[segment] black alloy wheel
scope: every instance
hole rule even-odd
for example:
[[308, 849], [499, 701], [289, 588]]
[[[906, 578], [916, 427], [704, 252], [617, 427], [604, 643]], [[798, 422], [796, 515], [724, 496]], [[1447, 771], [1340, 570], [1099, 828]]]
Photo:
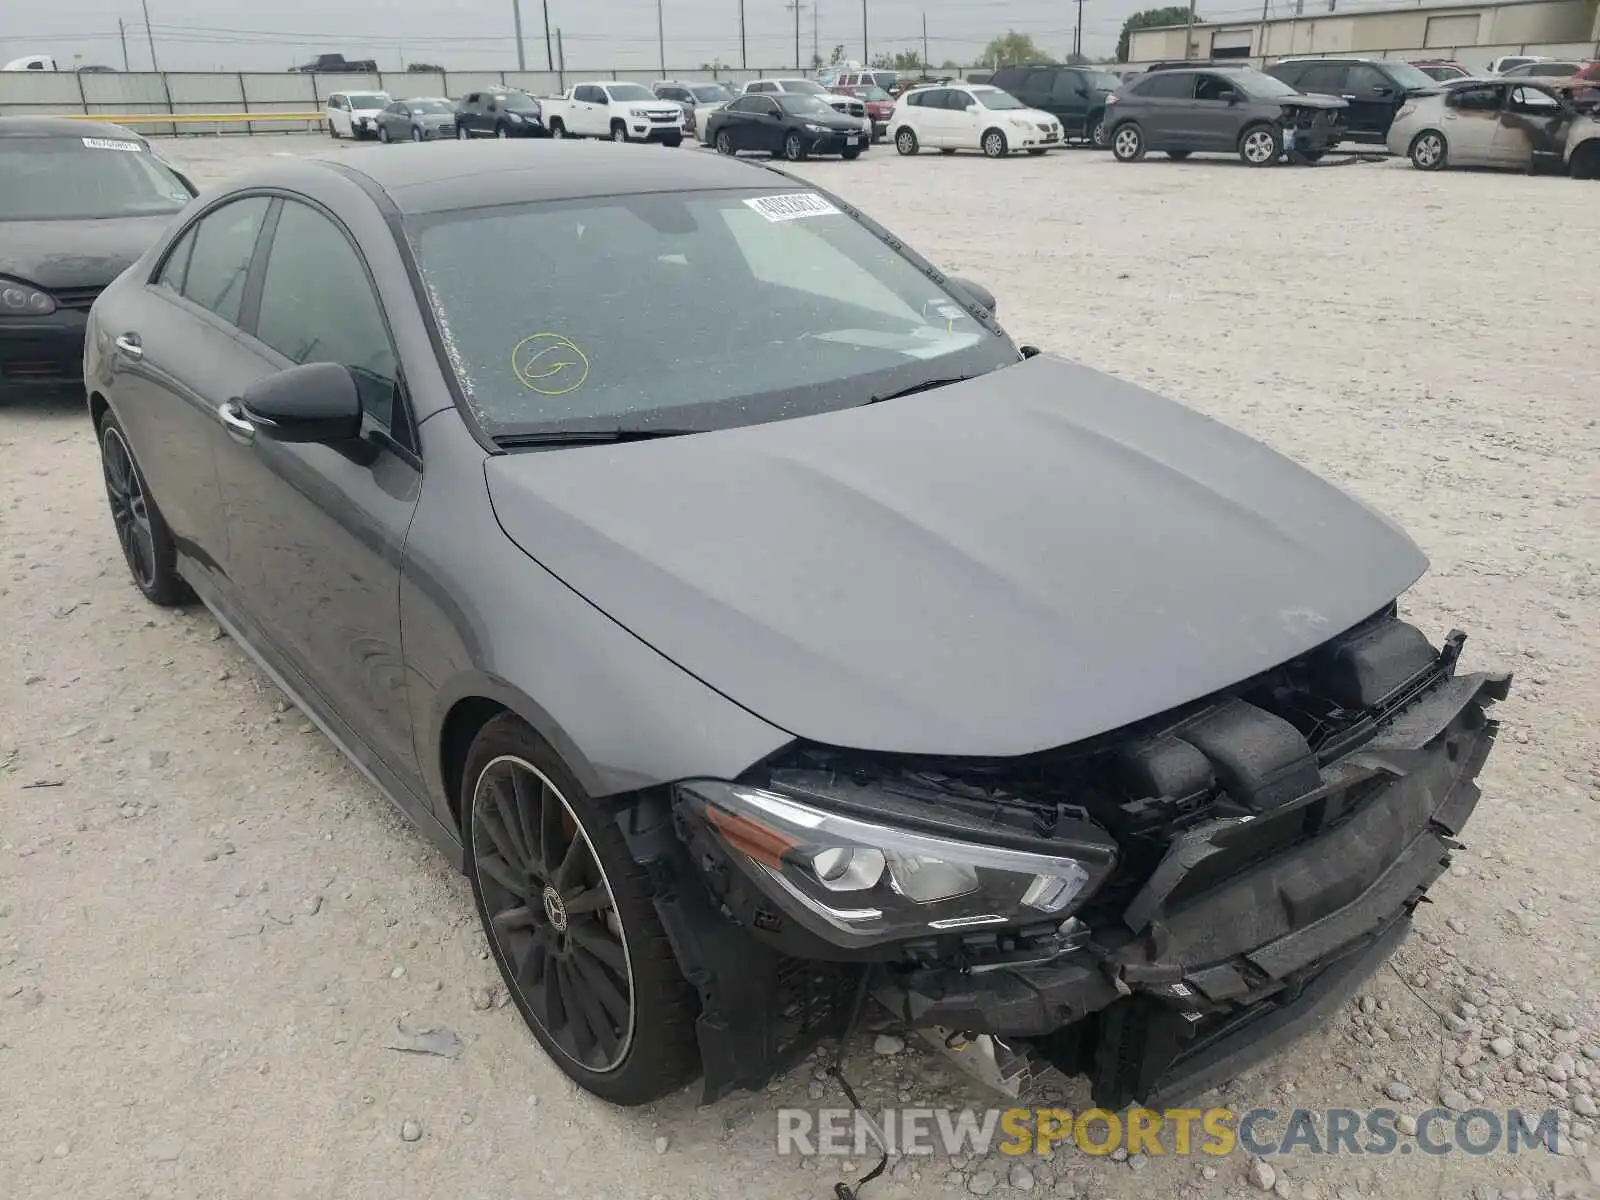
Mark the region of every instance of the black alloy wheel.
[[177, 606], [192, 600], [192, 593], [176, 570], [176, 545], [161, 515], [149, 497], [142, 476], [134, 462], [123, 433], [115, 418], [108, 414], [103, 418], [100, 437], [103, 474], [115, 533], [134, 582], [147, 599], [160, 606]]
[[719, 154], [732, 156], [736, 154], [729, 132], [725, 129], [720, 129], [717, 134], [715, 140], [715, 146]]
[[807, 156], [807, 146], [801, 135], [796, 131], [790, 131], [785, 138], [783, 146], [783, 156], [789, 161], [803, 161]]
[[562, 1070], [586, 1089], [616, 1104], [638, 1104], [657, 1099], [692, 1077], [696, 1064], [696, 995], [683, 980], [653, 904], [648, 876], [632, 859], [614, 818], [589, 799], [541, 739], [513, 716], [491, 720], [476, 740], [467, 762], [466, 860], [480, 918], [510, 995], [533, 1033]]

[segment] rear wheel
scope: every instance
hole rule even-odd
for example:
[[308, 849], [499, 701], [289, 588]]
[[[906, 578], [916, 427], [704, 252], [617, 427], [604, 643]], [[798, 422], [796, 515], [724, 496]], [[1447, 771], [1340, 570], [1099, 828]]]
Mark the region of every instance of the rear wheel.
[[1447, 160], [1448, 146], [1443, 134], [1436, 130], [1423, 130], [1413, 138], [1408, 153], [1412, 165], [1419, 170], [1428, 171], [1435, 171], [1443, 168]]
[[1114, 157], [1120, 162], [1135, 162], [1143, 159], [1146, 153], [1146, 145], [1143, 138], [1142, 129], [1135, 123], [1129, 122], [1115, 128], [1111, 136], [1111, 144]]
[[1240, 137], [1238, 151], [1241, 159], [1248, 165], [1254, 167], [1268, 167], [1277, 163], [1282, 151], [1282, 144], [1278, 132], [1268, 125], [1256, 125], [1246, 129]]
[[118, 421], [108, 410], [101, 423], [100, 436], [103, 475], [116, 535], [134, 582], [143, 595], [154, 604], [165, 607], [181, 605], [192, 600], [194, 596], [176, 569], [176, 542], [149, 493]]
[[509, 132], [505, 126], [498, 126], [496, 129], [495, 135], [497, 139], [504, 140], [509, 138]]
[[799, 132], [791, 131], [786, 136], [783, 143], [783, 156], [789, 161], [801, 161], [806, 158], [808, 147]]
[[736, 152], [729, 133], [726, 129], [718, 130], [715, 140], [715, 146], [719, 154], [730, 156], [735, 156]]
[[903, 127], [895, 134], [895, 142], [898, 153], [905, 156], [917, 155], [919, 148], [919, 144], [916, 133], [908, 127]]
[[1094, 147], [1104, 149], [1109, 145], [1108, 132], [1105, 126], [1103, 113], [1092, 114], [1089, 120], [1090, 132], [1089, 139]]
[[649, 876], [632, 858], [613, 813], [588, 797], [553, 751], [525, 723], [505, 714], [489, 722], [473, 742], [464, 773], [463, 823], [466, 867], [483, 930], [510, 995], [533, 1034], [562, 1071], [588, 1091], [616, 1105], [642, 1105], [676, 1090], [696, 1073], [695, 994], [683, 978], [653, 902]]
[[1600, 179], [1600, 139], [1582, 143], [1572, 155], [1569, 169], [1572, 179], [1589, 181]]
[[985, 132], [980, 143], [983, 154], [992, 159], [1005, 157], [1009, 149], [1005, 134], [997, 129], [992, 129]]

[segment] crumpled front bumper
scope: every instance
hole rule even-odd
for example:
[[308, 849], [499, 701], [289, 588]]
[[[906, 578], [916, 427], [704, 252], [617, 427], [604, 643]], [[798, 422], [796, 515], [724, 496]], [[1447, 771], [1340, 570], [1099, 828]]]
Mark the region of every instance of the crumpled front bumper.
[[1209, 822], [1178, 838], [1118, 920], [1090, 926], [1081, 946], [1050, 961], [978, 972], [937, 965], [902, 975], [880, 995], [908, 1025], [1041, 1040], [1041, 1049], [1065, 1069], [1089, 1073], [1098, 1104], [1171, 1102], [1219, 1083], [1312, 1029], [1389, 954], [1406, 933], [1413, 908], [1448, 865], [1455, 838], [1480, 798], [1476, 778], [1493, 744], [1497, 727], [1483, 709], [1508, 693], [1509, 677], [1478, 674], [1447, 678], [1357, 749], [1325, 768], [1323, 786], [1257, 816]]

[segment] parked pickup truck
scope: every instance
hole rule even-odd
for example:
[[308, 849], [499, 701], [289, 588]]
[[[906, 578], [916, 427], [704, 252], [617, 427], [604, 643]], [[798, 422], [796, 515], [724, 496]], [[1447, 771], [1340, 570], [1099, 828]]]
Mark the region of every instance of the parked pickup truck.
[[685, 120], [682, 107], [675, 102], [659, 100], [646, 86], [633, 82], [601, 81], [576, 84], [560, 96], [541, 99], [545, 123], [553, 137], [608, 137], [617, 142], [661, 142], [669, 146], [679, 146], [685, 135]]
[[298, 73], [327, 73], [372, 74], [378, 72], [378, 64], [374, 59], [348, 60], [338, 53], [318, 54], [312, 61], [291, 69]]

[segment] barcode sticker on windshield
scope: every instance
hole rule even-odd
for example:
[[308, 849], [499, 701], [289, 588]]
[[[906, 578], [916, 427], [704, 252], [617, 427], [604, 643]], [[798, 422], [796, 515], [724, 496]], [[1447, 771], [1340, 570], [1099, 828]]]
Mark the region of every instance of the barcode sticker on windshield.
[[132, 152], [138, 153], [143, 151], [139, 143], [118, 139], [108, 139], [92, 137], [82, 137], [82, 143], [86, 148]]
[[747, 205], [770, 221], [775, 222], [825, 215], [839, 215], [839, 210], [824, 198], [814, 193], [796, 193], [761, 197], [744, 200]]

